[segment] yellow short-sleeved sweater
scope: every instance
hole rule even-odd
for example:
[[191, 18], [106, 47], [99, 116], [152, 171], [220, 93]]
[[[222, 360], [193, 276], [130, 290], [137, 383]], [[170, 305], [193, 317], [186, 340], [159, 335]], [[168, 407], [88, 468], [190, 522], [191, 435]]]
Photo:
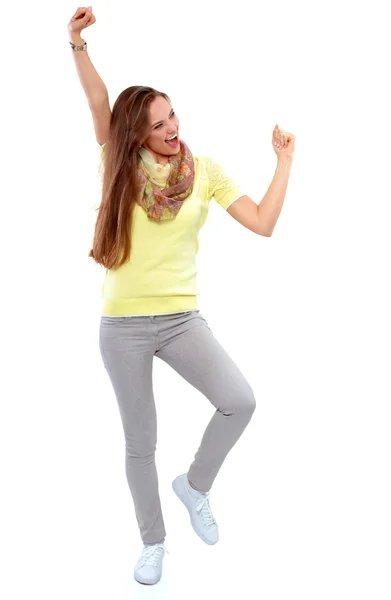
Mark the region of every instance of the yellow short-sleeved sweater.
[[[221, 165], [212, 158], [205, 156], [194, 157], [195, 169], [194, 187], [191, 195], [187, 198], [174, 219], [157, 222], [149, 219], [143, 208], [136, 203], [134, 211], [131, 234], [132, 238], [132, 249], [129, 261], [117, 269], [106, 269], [102, 290], [104, 316], [133, 316], [166, 314], [185, 311], [198, 310], [197, 297], [199, 293], [196, 283], [197, 270], [196, 257], [199, 248], [198, 235], [207, 218], [210, 200], [214, 198], [216, 202], [226, 210], [234, 201], [243, 195], [241, 189], [224, 171]], [[102, 154], [104, 146], [98, 146]]]

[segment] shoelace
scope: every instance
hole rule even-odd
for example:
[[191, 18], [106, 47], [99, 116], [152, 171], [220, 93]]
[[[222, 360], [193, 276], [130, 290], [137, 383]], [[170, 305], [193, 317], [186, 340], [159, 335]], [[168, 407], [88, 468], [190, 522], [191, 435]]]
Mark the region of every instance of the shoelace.
[[165, 544], [155, 544], [157, 545], [145, 546], [142, 555], [141, 566], [148, 565], [155, 567], [157, 567], [161, 557], [161, 551], [166, 551], [168, 555], [169, 552]]
[[210, 526], [216, 523], [211, 510], [209, 500], [210, 492], [206, 492], [203, 498], [202, 498], [197, 502], [196, 509], [201, 515], [204, 522], [206, 526]]

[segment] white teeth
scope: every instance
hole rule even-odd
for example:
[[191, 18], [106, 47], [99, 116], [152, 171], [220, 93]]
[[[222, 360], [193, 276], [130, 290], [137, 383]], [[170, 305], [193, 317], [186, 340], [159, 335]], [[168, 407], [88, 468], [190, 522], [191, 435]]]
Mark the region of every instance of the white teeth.
[[168, 141], [170, 141], [177, 137], [176, 134], [175, 135], [167, 140]]

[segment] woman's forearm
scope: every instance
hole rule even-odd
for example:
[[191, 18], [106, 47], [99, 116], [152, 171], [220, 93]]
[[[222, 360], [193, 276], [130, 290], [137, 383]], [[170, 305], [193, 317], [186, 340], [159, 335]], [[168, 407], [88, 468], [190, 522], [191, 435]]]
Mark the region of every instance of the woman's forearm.
[[[108, 100], [108, 92], [106, 87], [91, 61], [87, 50], [72, 50], [71, 46], [69, 46], [71, 54], [72, 53], [79, 79], [87, 98], [88, 102], [90, 108], [94, 106], [98, 105], [104, 101]], [[70, 41], [77, 45], [83, 45], [84, 41], [80, 35], [73, 35], [69, 37]]]
[[275, 173], [272, 181], [264, 197], [258, 206], [258, 213], [262, 228], [265, 231], [271, 236], [281, 211], [285, 197], [292, 165], [292, 157], [278, 159]]

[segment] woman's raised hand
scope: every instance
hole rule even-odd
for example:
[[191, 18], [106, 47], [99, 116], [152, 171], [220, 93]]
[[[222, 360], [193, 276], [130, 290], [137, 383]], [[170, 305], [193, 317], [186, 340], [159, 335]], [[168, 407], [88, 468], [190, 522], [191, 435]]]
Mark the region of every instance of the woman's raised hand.
[[80, 35], [82, 30], [92, 25], [96, 22], [96, 19], [92, 12], [92, 6], [88, 7], [79, 7], [68, 23], [68, 27], [69, 33], [74, 35], [78, 34]]
[[278, 157], [286, 156], [292, 158], [294, 153], [296, 136], [293, 134], [279, 129], [277, 124], [273, 130], [272, 139], [273, 148]]

